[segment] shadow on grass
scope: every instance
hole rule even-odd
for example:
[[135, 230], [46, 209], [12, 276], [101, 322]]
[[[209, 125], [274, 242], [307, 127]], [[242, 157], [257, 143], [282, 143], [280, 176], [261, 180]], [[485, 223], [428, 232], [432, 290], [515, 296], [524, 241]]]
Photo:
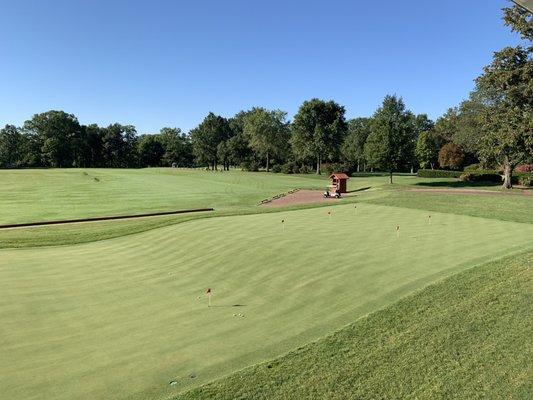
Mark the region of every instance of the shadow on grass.
[[465, 182], [453, 180], [448, 181], [441, 181], [423, 182], [419, 182], [415, 184], [415, 186], [432, 187], [467, 188], [475, 188], [491, 186], [501, 186], [501, 183], [489, 182]]
[[348, 191], [345, 193], [351, 193], [363, 191], [370, 189], [372, 187], [368, 186], [370, 187], [365, 187], [361, 188]]
[[209, 307], [213, 308], [217, 308], [234, 307], [244, 307], [247, 305], [243, 304], [233, 304], [231, 305], [212, 305]]

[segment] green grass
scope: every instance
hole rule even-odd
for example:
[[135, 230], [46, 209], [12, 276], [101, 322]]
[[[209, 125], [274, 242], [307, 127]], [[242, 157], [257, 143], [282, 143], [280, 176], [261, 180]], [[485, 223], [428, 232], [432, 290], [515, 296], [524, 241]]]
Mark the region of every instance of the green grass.
[[140, 213], [150, 211], [163, 211], [210, 207], [214, 207], [220, 210], [233, 210], [248, 206], [254, 206], [263, 199], [298, 187], [313, 188], [323, 188], [328, 184], [327, 179], [313, 175], [284, 175], [235, 171], [227, 172], [217, 172], [189, 169], [157, 168], [159, 169], [67, 169], [35, 170], [0, 170], [0, 182], [2, 189], [0, 196], [0, 223], [26, 222]]
[[[488, 260], [532, 248], [533, 225], [433, 212], [430, 225], [425, 211], [361, 203], [356, 207], [345, 205], [287, 212], [201, 219], [110, 240], [70, 246], [0, 250], [0, 385], [4, 397], [17, 399], [50, 398], [58, 399], [103, 398], [157, 399], [227, 375], [255, 363], [273, 358], [314, 340], [441, 278]], [[207, 309], [205, 299], [199, 299], [206, 287], [214, 288], [214, 307]], [[396, 238], [395, 225], [401, 225], [400, 238]], [[168, 383], [175, 379], [179, 384], [171, 388]], [[244, 313], [245, 317], [234, 317], [233, 313]], [[284, 232], [279, 221], [286, 219]], [[332, 211], [331, 222], [326, 211]]]
[[[0, 223], [37, 221], [88, 217], [203, 207], [214, 207], [216, 211], [207, 216], [244, 214], [279, 211], [257, 207], [259, 200], [296, 188], [324, 188], [328, 183], [327, 176], [254, 173], [238, 171], [218, 172], [159, 168], [135, 170], [103, 169], [0, 170]], [[449, 185], [455, 182], [447, 178], [426, 179], [408, 175], [395, 176], [395, 185], [388, 185], [388, 174], [361, 174], [349, 180], [348, 190], [369, 189], [355, 193], [356, 197], [344, 198], [340, 203], [355, 201], [447, 212], [520, 222], [533, 222], [533, 197], [496, 195], [492, 196], [437, 195], [422, 193], [412, 193], [402, 189], [426, 185]], [[123, 236], [206, 216], [196, 214], [72, 225], [0, 230], [0, 248], [13, 247], [30, 247], [81, 243]]]
[[423, 192], [423, 193], [404, 190], [382, 190], [374, 196], [361, 197], [361, 201], [369, 202], [373, 204], [420, 209], [442, 212], [449, 212], [459, 214], [510, 221], [526, 223], [533, 223], [533, 196], [517, 195], [503, 195], [499, 194], [489, 195], [485, 194], [481, 195], [446, 194], [437, 192], [433, 193]]
[[533, 319], [531, 294], [532, 282], [533, 253], [486, 264], [456, 275], [399, 301], [395, 304], [361, 319], [330, 336], [292, 352], [278, 359], [254, 366], [177, 397], [176, 400], [293, 399], [359, 399], [530, 399], [533, 392], [531, 360], [533, 356], [530, 333], [533, 329]]

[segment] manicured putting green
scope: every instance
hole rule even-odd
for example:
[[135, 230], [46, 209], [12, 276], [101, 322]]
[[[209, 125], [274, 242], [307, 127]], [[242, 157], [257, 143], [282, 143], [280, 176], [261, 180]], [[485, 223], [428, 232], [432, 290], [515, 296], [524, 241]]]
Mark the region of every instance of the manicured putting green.
[[[48, 398], [61, 399], [92, 398], [161, 398], [233, 372], [258, 361], [269, 359], [335, 330], [364, 314], [391, 303], [406, 294], [442, 277], [481, 262], [532, 247], [533, 225], [446, 214], [431, 213], [431, 223], [425, 211], [365, 204], [354, 204], [289, 212], [198, 220], [126, 237], [80, 245], [33, 249], [0, 249], [0, 385], [4, 397], [20, 399]], [[213, 307], [208, 308], [204, 292], [207, 287], [213, 288]], [[397, 224], [400, 228], [400, 237], [395, 236]]]

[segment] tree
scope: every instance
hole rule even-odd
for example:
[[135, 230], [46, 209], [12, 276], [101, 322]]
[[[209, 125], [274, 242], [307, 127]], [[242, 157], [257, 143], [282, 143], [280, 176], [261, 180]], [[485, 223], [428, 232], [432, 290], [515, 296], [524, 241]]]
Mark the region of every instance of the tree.
[[456, 129], [452, 136], [452, 141], [460, 147], [465, 153], [476, 156], [479, 152], [479, 145], [484, 134], [484, 130], [481, 117], [486, 111], [486, 107], [479, 95], [475, 90], [470, 95], [469, 99], [462, 102], [459, 107], [456, 122]]
[[316, 98], [304, 102], [295, 116], [292, 125], [292, 134], [291, 143], [298, 159], [302, 159], [313, 157], [316, 161], [316, 173], [320, 175], [322, 161], [337, 154], [342, 143], [347, 129], [345, 118], [345, 108], [332, 101], [327, 102]]
[[250, 147], [261, 157], [266, 158], [266, 169], [268, 173], [270, 169], [270, 160], [272, 156], [280, 154], [283, 148], [287, 147], [289, 139], [289, 133], [288, 126], [286, 122], [286, 113], [280, 110], [274, 110], [270, 111], [263, 108], [255, 108], [244, 118], [244, 133], [249, 139]]
[[434, 125], [433, 121], [428, 118], [427, 114], [420, 114], [416, 115], [409, 112], [407, 113], [410, 115], [412, 126], [413, 124], [410, 146], [406, 148], [406, 159], [407, 165], [404, 166], [410, 168], [412, 174], [414, 171], [414, 167], [419, 164], [417, 157], [416, 148], [419, 136], [423, 132], [425, 132], [433, 129]]
[[412, 114], [406, 109], [402, 99], [395, 96], [386, 95], [382, 105], [373, 115], [370, 134], [365, 145], [365, 157], [373, 167], [380, 168], [389, 172], [389, 180], [392, 185], [393, 182], [393, 172], [396, 171], [403, 165], [410, 161], [412, 151], [414, 127], [412, 121]]
[[105, 129], [100, 127], [96, 124], [91, 124], [87, 126], [82, 126], [82, 130], [84, 131], [84, 135], [86, 142], [86, 150], [87, 154], [85, 155], [87, 162], [88, 166], [93, 167], [100, 167], [104, 166], [103, 143], [103, 138], [105, 133]]
[[462, 166], [464, 158], [464, 154], [458, 145], [452, 142], [449, 142], [442, 147], [439, 152], [438, 156], [438, 160], [441, 167], [454, 169], [458, 169]]
[[66, 167], [73, 166], [74, 162], [74, 156], [78, 142], [76, 140], [81, 135], [81, 127], [76, 117], [72, 114], [68, 114], [63, 111], [58, 111], [52, 110], [39, 114], [35, 114], [32, 118], [24, 123], [24, 130], [37, 136], [41, 144], [41, 156], [44, 166], [61, 167]]
[[192, 130], [190, 135], [191, 137], [193, 148], [193, 152], [198, 163], [205, 164], [215, 170], [217, 169], [218, 157], [218, 147], [219, 143], [230, 138], [231, 132], [228, 121], [222, 117], [210, 112], [198, 127]]
[[[486, 107], [481, 117], [485, 133], [482, 138], [479, 151], [480, 157], [484, 160], [494, 160], [503, 167], [503, 188], [512, 188], [512, 174], [516, 165], [527, 160], [533, 153], [533, 45], [525, 48], [521, 46], [513, 47], [507, 47], [493, 54], [492, 63], [484, 68], [484, 73], [476, 79], [476, 89]], [[532, 14], [514, 6], [513, 9], [505, 9], [504, 19], [511, 29], [520, 33], [524, 39], [531, 43], [533, 39]]]
[[416, 155], [419, 162], [421, 168], [427, 168], [429, 165], [432, 170], [434, 166], [438, 159], [439, 151], [438, 144], [434, 134], [432, 131], [425, 131], [419, 134], [416, 146]]
[[192, 163], [192, 148], [189, 137], [183, 133], [180, 128], [173, 128], [165, 127], [160, 130], [159, 137], [161, 143], [164, 149], [164, 153], [162, 160], [163, 165], [172, 166], [170, 165], [185, 166], [190, 166]]
[[143, 135], [139, 137], [137, 144], [138, 146], [138, 155], [141, 168], [146, 166], [151, 167], [161, 166], [162, 160], [165, 153], [165, 150], [160, 137], [157, 135]]
[[135, 127], [131, 125], [123, 125], [116, 123], [103, 128], [102, 146], [104, 162], [106, 167], [130, 167], [137, 166], [137, 161], [136, 142], [137, 140]]
[[23, 138], [18, 128], [13, 125], [5, 125], [5, 127], [0, 130], [0, 167], [5, 168], [17, 167], [21, 166], [23, 147], [22, 149], [23, 142]]
[[364, 152], [364, 147], [371, 130], [371, 118], [357, 118], [348, 121], [347, 126], [347, 135], [341, 148], [341, 152], [344, 158], [351, 163], [357, 166], [357, 172], [361, 171], [361, 165], [363, 165], [363, 169], [367, 169], [365, 167], [366, 162]]

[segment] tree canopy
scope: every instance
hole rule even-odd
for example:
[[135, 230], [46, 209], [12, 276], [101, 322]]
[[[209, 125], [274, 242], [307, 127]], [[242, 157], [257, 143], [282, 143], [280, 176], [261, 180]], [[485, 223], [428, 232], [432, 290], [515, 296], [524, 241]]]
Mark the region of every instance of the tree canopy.
[[292, 134], [291, 143], [298, 159], [314, 158], [316, 161], [316, 173], [320, 175], [323, 160], [333, 158], [339, 151], [347, 129], [345, 118], [345, 109], [341, 106], [333, 101], [325, 101], [315, 98], [303, 103], [294, 118], [292, 125]]
[[374, 114], [372, 119], [371, 130], [365, 145], [365, 156], [369, 163], [376, 168], [380, 168], [390, 173], [390, 183], [392, 183], [392, 173], [397, 170], [410, 161], [412, 152], [414, 129], [411, 113], [406, 110], [405, 105], [402, 99], [395, 96], [388, 95], [385, 98], [382, 105]]

